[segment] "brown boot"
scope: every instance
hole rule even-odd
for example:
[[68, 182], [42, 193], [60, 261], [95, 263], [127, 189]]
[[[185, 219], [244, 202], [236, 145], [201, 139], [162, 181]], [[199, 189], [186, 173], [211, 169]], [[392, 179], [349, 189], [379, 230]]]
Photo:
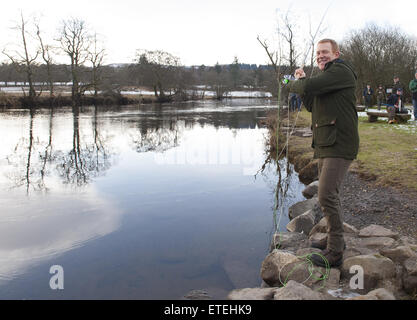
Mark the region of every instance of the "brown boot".
[[313, 253], [311, 255], [311, 260], [314, 264], [318, 266], [327, 268], [338, 267], [342, 265], [343, 261], [343, 252], [338, 252], [332, 251], [328, 249], [324, 249], [321, 254]]

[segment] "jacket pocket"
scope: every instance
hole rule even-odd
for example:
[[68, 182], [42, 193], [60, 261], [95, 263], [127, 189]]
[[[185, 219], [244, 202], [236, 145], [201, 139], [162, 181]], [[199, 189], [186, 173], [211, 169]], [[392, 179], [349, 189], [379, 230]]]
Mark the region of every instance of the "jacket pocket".
[[318, 121], [314, 126], [314, 145], [320, 147], [326, 147], [334, 145], [336, 141], [337, 132], [336, 123], [336, 119], [328, 119], [324, 120], [324, 118], [322, 121]]

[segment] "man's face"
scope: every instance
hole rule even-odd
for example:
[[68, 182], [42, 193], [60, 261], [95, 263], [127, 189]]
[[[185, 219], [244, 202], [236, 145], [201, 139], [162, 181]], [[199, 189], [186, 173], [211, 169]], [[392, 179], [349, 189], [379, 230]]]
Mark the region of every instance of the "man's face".
[[415, 78], [417, 79], [417, 71], [415, 74]]
[[399, 80], [399, 78], [394, 78], [394, 83], [397, 83]]
[[330, 42], [327, 42], [323, 43], [319, 43], [317, 46], [316, 55], [316, 59], [319, 69], [323, 71], [327, 63], [336, 59], [340, 57], [340, 52], [333, 52], [333, 50]]

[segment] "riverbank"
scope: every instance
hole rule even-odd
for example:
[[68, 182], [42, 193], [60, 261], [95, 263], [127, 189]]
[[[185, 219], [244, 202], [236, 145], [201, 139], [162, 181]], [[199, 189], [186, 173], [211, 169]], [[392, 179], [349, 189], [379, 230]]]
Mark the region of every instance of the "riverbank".
[[[310, 259], [312, 254], [320, 250], [310, 248], [310, 241], [323, 239], [326, 235], [326, 222], [318, 204], [316, 183], [312, 183], [303, 193], [309, 200], [297, 203], [289, 209], [290, 222], [287, 226], [287, 232], [276, 233], [271, 242], [271, 251], [262, 263], [260, 272], [263, 283], [261, 287], [233, 290], [227, 297], [232, 300], [341, 300], [408, 300], [417, 298], [417, 189], [414, 183], [417, 170], [415, 165], [416, 153], [409, 150], [415, 148], [415, 139], [414, 124], [405, 125], [405, 128], [386, 127], [383, 122], [369, 125], [364, 118], [360, 118], [359, 127], [361, 147], [358, 159], [354, 162], [346, 176], [341, 192], [346, 246], [343, 263], [339, 268], [312, 268]], [[266, 122], [270, 130], [269, 147], [273, 159], [282, 151], [287, 133], [291, 133], [286, 151], [289, 159], [306, 184], [317, 180], [317, 161], [312, 158], [309, 113], [303, 112], [298, 114], [293, 114], [283, 122], [280, 135], [276, 135], [276, 114], [271, 114]], [[363, 273], [363, 285], [358, 287], [352, 284], [351, 267], [361, 266]], [[391, 162], [408, 165], [404, 168], [390, 167]], [[376, 144], [374, 136], [383, 133], [379, 140]], [[314, 192], [305, 192], [311, 188]]]
[[[359, 117], [359, 131], [361, 142], [360, 153], [347, 174], [341, 190], [341, 197], [346, 247], [344, 252], [342, 265], [337, 268], [324, 268], [314, 267], [310, 258], [321, 251], [310, 247], [311, 241], [319, 241], [326, 237], [327, 224], [319, 205], [317, 195], [317, 160], [312, 159], [310, 119], [307, 111], [297, 114], [293, 114], [282, 122], [280, 135], [276, 134], [277, 114], [271, 114], [266, 122], [270, 130], [268, 144], [273, 160], [284, 150], [306, 184], [312, 182], [303, 193], [309, 200], [296, 203], [289, 210], [290, 223], [286, 226], [287, 232], [277, 232], [271, 240], [271, 250], [262, 263], [260, 273], [263, 282], [261, 287], [238, 289], [231, 291], [227, 298], [233, 300], [416, 300], [417, 294], [417, 190], [415, 183], [416, 174], [415, 123], [410, 123], [403, 126], [388, 126], [383, 121], [370, 125], [365, 117]], [[285, 143], [288, 135], [289, 140], [287, 149]]]
[[[374, 223], [393, 229], [403, 235], [417, 237], [417, 126], [413, 120], [404, 125], [388, 125], [386, 121], [380, 121], [373, 123], [369, 123], [366, 117], [359, 117], [360, 150], [357, 159], [353, 162], [346, 177], [341, 193], [344, 210], [344, 220], [358, 228]], [[284, 135], [288, 126], [293, 132], [289, 141], [288, 157], [298, 173], [302, 182], [308, 184], [318, 179], [317, 160], [313, 160], [313, 152], [311, 145], [310, 114], [304, 110], [300, 114], [295, 113], [290, 116], [289, 126], [285, 120]], [[276, 114], [271, 114], [268, 119], [267, 124], [271, 131], [269, 145], [274, 158], [276, 153], [276, 139], [273, 133], [276, 128]]]

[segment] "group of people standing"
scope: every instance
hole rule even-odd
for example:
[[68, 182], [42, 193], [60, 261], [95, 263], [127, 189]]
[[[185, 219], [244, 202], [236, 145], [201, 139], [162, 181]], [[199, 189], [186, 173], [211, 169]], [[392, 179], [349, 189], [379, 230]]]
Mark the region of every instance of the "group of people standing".
[[[375, 92], [377, 103], [378, 110], [381, 110], [381, 106], [383, 105], [387, 106], [388, 113], [395, 115], [395, 113], [407, 113], [404, 103], [404, 91], [405, 87], [402, 85], [398, 76], [394, 76], [394, 83], [390, 91], [386, 91], [384, 87], [380, 84]], [[415, 74], [415, 79], [411, 80], [409, 84], [409, 89], [412, 93], [413, 107], [414, 116], [417, 121], [417, 70]], [[366, 108], [370, 108], [374, 105], [372, 103], [374, 95], [374, 91], [369, 83], [367, 85], [363, 92], [363, 96]]]

